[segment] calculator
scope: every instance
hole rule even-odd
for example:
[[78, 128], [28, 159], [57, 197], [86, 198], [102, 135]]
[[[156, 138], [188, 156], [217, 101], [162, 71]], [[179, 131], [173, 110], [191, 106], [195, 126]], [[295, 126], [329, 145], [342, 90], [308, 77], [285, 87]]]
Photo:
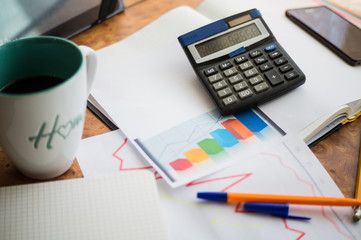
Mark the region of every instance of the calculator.
[[222, 115], [227, 115], [236, 113], [256, 106], [286, 93], [302, 85], [305, 81], [305, 75], [288, 54], [278, 42], [263, 19], [259, 10], [255, 9], [247, 11], [222, 19], [187, 33], [178, 37], [180, 43], [197, 76], [217, 106]]

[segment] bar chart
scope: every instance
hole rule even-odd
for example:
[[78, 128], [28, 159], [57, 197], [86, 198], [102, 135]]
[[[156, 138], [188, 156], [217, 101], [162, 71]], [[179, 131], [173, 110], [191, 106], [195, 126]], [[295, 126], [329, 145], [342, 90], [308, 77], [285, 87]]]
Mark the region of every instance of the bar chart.
[[275, 138], [282, 135], [270, 125], [266, 121], [262, 116], [253, 110], [250, 110], [233, 115], [225, 116], [220, 115], [218, 111], [214, 110], [200, 115], [163, 132], [153, 137], [141, 142], [146, 151], [151, 154], [153, 160], [164, 170], [175, 179], [188, 176], [219, 167], [229, 161], [241, 161], [242, 155], [252, 149], [257, 148], [261, 143]]

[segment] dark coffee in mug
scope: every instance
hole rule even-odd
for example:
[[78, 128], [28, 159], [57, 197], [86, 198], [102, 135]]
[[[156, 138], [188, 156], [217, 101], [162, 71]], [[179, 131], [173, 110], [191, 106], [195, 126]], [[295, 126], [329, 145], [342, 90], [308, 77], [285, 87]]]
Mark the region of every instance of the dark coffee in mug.
[[56, 76], [46, 75], [40, 75], [36, 76], [32, 76], [23, 78], [13, 81], [2, 88], [0, 90], [1, 93], [12, 94], [21, 94], [32, 93], [44, 90], [55, 86], [65, 81], [65, 79]]

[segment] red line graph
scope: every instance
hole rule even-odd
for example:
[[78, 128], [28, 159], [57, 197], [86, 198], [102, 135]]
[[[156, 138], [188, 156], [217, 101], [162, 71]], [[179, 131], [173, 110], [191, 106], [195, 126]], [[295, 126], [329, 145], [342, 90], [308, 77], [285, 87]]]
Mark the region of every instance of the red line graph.
[[346, 233], [342, 232], [342, 231], [336, 223], [330, 218], [326, 215], [324, 206], [322, 206], [322, 213], [323, 217], [329, 221], [340, 234], [350, 239], [354, 239], [354, 238]]
[[228, 190], [230, 188], [238, 184], [239, 183], [252, 175], [252, 173], [248, 173], [244, 174], [241, 174], [232, 176], [228, 176], [211, 179], [204, 180], [198, 181], [193, 181], [186, 185], [186, 187], [188, 187], [201, 184], [217, 181], [233, 178], [238, 178], [237, 180], [220, 191], [224, 192]]
[[[217, 181], [229, 180], [230, 179], [236, 179], [232, 182], [219, 191], [224, 192], [228, 191], [230, 188], [234, 187], [239, 184], [253, 175], [253, 173], [244, 173], [242, 174], [207, 179], [205, 180], [199, 180], [193, 181], [187, 184], [186, 187], [190, 187], [198, 185], [201, 185]], [[268, 156], [277, 159], [280, 165], [284, 168], [292, 172], [296, 179], [298, 181], [308, 186], [315, 197], [317, 193], [313, 184], [305, 180], [300, 177], [296, 170], [284, 163], [281, 157], [277, 155], [263, 152], [262, 155]], [[152, 166], [148, 166], [132, 168], [124, 168], [124, 159], [118, 155], [127, 144], [127, 137], [120, 146], [116, 150], [112, 155], [114, 157], [120, 161], [119, 171], [143, 170], [146, 169], [150, 170], [154, 168]], [[346, 237], [352, 240], [352, 236], [344, 233], [334, 221], [326, 215], [324, 207], [322, 205], [321, 209], [323, 217], [333, 225], [337, 232]], [[285, 229], [291, 231], [301, 234], [295, 239], [299, 240], [303, 238], [307, 233], [300, 230], [292, 228], [288, 226], [287, 219], [283, 219]], [[234, 213], [244, 213], [247, 212], [242, 210], [241, 203], [238, 203], [235, 208]], [[154, 171], [154, 175], [157, 180], [162, 178], [157, 171]]]
[[276, 158], [279, 162], [281, 166], [291, 171], [297, 180], [302, 183], [306, 185], [310, 188], [313, 195], [314, 196], [316, 196], [316, 192], [315, 188], [313, 184], [307, 181], [306, 181], [300, 177], [296, 170], [292, 168], [285, 164], [280, 156], [274, 154], [264, 153], [263, 151], [262, 155], [269, 156]]
[[[296, 170], [285, 164], [280, 156], [274, 154], [264, 153], [260, 153], [267, 156], [271, 156], [277, 159], [278, 159], [279, 162], [281, 166], [291, 171], [298, 181], [302, 183], [307, 185], [310, 188], [313, 195], [314, 196], [316, 196], [315, 186], [311, 183], [307, 181], [306, 181], [300, 177]], [[332, 219], [327, 216], [326, 215], [324, 206], [320, 206], [321, 208], [322, 214], [325, 219], [331, 223], [340, 234], [345, 236], [349, 238], [349, 239], [353, 239], [352, 236], [349, 235], [343, 232], [342, 231], [339, 227]], [[284, 220], [285, 225], [286, 229], [288, 229], [292, 231], [297, 231], [298, 233], [298, 230], [288, 228], [288, 225], [286, 224], [286, 220]], [[301, 239], [306, 233], [304, 233], [298, 238], [296, 239]]]
[[[122, 144], [116, 150], [112, 155], [114, 157], [120, 161], [119, 171], [123, 171], [138, 170], [153, 169], [153, 167], [152, 166], [148, 166], [135, 168], [125, 168], [123, 167], [124, 161], [122, 158], [117, 155], [125, 146], [127, 143], [128, 139], [126, 138], [125, 138]], [[162, 178], [156, 170], [154, 173], [155, 178], [158, 179], [162, 179]]]
[[305, 232], [292, 228], [289, 227], [287, 223], [286, 219], [282, 219], [285, 227], [286, 229], [291, 231], [296, 232], [300, 234], [300, 236], [295, 239], [298, 240], [299, 240], [305, 236], [306, 234]]

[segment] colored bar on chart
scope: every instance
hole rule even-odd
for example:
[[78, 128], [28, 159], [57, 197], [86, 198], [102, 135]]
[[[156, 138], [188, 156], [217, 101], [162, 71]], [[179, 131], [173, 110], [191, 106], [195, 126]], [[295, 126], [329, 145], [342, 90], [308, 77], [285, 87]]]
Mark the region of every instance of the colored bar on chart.
[[244, 124], [237, 119], [229, 119], [223, 122], [222, 123], [222, 124], [235, 138], [239, 140], [242, 139], [247, 139], [253, 137], [254, 135]]
[[225, 129], [218, 129], [211, 132], [210, 133], [210, 134], [216, 141], [218, 143], [223, 147], [232, 147], [237, 144], [239, 144], [239, 142], [230, 132]]
[[199, 147], [205, 151], [208, 155], [214, 155], [218, 154], [222, 152], [224, 152], [224, 150], [221, 145], [220, 145], [213, 139], [211, 139], [207, 138], [197, 143]]
[[189, 160], [189, 162], [193, 163], [198, 163], [203, 161], [209, 158], [209, 157], [206, 153], [206, 152], [201, 149], [192, 149], [182, 154]]
[[177, 171], [183, 171], [193, 166], [191, 162], [187, 159], [178, 159], [174, 161], [169, 163], [172, 168]]
[[248, 129], [254, 133], [256, 132], [260, 132], [265, 128], [268, 126], [254, 111], [250, 110], [242, 112], [241, 112], [234, 115], [237, 119], [245, 125]]

